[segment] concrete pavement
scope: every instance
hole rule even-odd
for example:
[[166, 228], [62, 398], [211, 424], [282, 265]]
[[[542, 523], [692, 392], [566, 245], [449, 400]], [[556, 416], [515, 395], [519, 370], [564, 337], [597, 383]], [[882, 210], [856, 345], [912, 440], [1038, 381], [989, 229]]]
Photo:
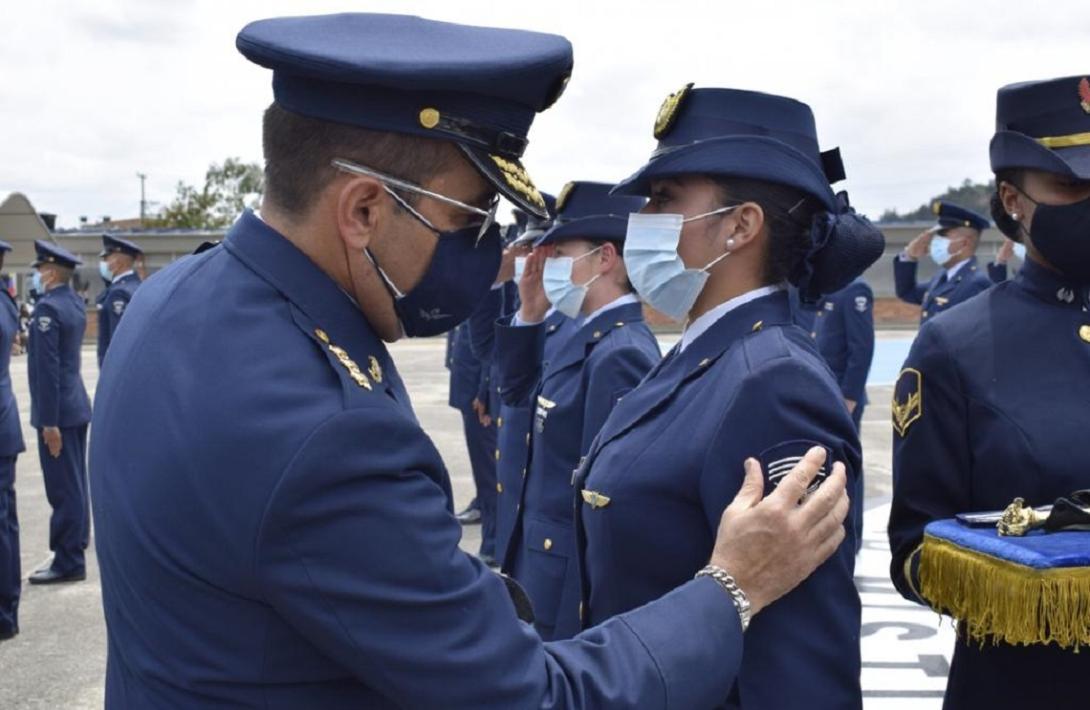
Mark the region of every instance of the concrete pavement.
[[[940, 701], [934, 699], [935, 688], [942, 686], [942, 658], [948, 661], [952, 635], [939, 631], [936, 615], [900, 601], [884, 577], [883, 564], [888, 568], [888, 551], [884, 551], [884, 519], [890, 487], [890, 385], [870, 387], [870, 401], [863, 428], [868, 505], [866, 547], [860, 565], [864, 593], [865, 613], [863, 652], [875, 666], [864, 668], [867, 710], [897, 707], [938, 708]], [[89, 551], [87, 582], [43, 588], [24, 585], [20, 614], [21, 635], [0, 645], [0, 708], [15, 710], [46, 708], [97, 708], [102, 706], [106, 643], [97, 565], [93, 551]], [[423, 426], [431, 434], [450, 470], [457, 506], [465, 505], [474, 493], [459, 415], [447, 405], [447, 372], [442, 364], [444, 349], [443, 339], [399, 343], [391, 348]], [[12, 373], [29, 451], [18, 458], [17, 483], [24, 578], [48, 560], [48, 507], [42, 482], [34, 431], [30, 429], [25, 356], [13, 358]], [[93, 389], [97, 379], [94, 348], [84, 348], [83, 371], [89, 389]], [[905, 645], [894, 632], [906, 615], [914, 625], [913, 644]], [[479, 542], [479, 525], [466, 528], [462, 547], [475, 552]], [[922, 653], [931, 665], [915, 663]], [[926, 627], [935, 630], [929, 635], [920, 629]], [[922, 686], [931, 694], [918, 695]]]

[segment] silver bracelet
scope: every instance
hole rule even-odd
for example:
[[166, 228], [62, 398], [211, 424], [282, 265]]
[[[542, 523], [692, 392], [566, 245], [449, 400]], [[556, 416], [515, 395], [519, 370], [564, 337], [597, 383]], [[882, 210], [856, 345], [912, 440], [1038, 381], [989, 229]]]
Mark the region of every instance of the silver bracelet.
[[744, 591], [739, 587], [735, 579], [723, 569], [715, 565], [707, 565], [696, 574], [694, 578], [710, 577], [729, 594], [739, 615], [743, 632], [747, 629], [751, 619], [751, 606], [748, 598]]

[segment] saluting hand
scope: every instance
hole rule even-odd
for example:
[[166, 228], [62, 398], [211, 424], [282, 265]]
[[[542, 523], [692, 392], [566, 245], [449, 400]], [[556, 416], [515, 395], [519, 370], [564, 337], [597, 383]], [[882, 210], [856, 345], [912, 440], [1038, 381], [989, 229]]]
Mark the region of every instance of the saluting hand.
[[998, 264], [1006, 265], [1013, 255], [1014, 253], [1014, 241], [1005, 238], [997, 253], [995, 261]]
[[905, 255], [914, 260], [919, 260], [928, 253], [932, 239], [936, 233], [933, 229], [928, 229], [915, 237], [906, 247], [904, 251]]
[[546, 258], [552, 255], [553, 250], [551, 246], [547, 246], [534, 249], [527, 258], [522, 276], [518, 284], [520, 300], [519, 318], [525, 323], [537, 323], [543, 321], [550, 306], [543, 287], [543, 271]]
[[50, 454], [54, 458], [59, 458], [62, 450], [62, 437], [59, 427], [43, 427], [42, 432], [43, 440]]
[[517, 250], [509, 247], [505, 249], [502, 254], [500, 268], [494, 284], [502, 284], [513, 279], [514, 275], [514, 266], [515, 258], [519, 255]]
[[825, 460], [825, 450], [814, 446], [767, 498], [763, 497], [765, 482], [760, 465], [754, 458], [745, 461], [745, 480], [734, 500], [723, 513], [711, 561], [731, 574], [742, 591], [749, 597], [752, 615], [792, 590], [834, 553], [845, 537], [844, 521], [849, 509], [844, 465], [838, 462], [817, 490], [807, 497], [806, 492]]

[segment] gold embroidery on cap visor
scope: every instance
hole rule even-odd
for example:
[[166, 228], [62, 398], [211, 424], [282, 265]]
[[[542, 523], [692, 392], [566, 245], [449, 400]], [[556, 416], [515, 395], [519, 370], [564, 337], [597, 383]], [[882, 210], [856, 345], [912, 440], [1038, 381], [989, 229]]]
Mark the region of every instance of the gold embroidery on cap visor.
[[491, 159], [499, 169], [507, 185], [533, 204], [544, 210], [546, 206], [544, 199], [533, 183], [526, 171], [518, 164], [495, 155], [489, 154]]
[[922, 416], [922, 375], [918, 370], [907, 368], [901, 372], [896, 385], [892, 403], [892, 421], [895, 431], [903, 438], [910, 426]]
[[1041, 145], [1050, 149], [1055, 149], [1090, 145], [1090, 132], [1084, 132], [1060, 136], [1042, 137], [1034, 139]]
[[666, 97], [660, 108], [655, 121], [653, 134], [656, 139], [660, 139], [667, 134], [672, 127], [676, 119], [677, 114], [684, 100], [693, 86], [693, 83], [688, 83], [679, 90]]

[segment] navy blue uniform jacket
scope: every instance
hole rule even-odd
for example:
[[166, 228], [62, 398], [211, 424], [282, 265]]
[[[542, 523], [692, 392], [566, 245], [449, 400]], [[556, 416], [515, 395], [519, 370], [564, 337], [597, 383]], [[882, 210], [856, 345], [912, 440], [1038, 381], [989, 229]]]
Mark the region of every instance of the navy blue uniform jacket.
[[28, 328], [28, 373], [31, 401], [31, 424], [36, 428], [55, 427], [68, 428], [88, 423], [91, 419], [90, 401], [81, 376], [81, 346], [86, 324], [86, 310], [83, 302], [67, 284], [49, 290], [41, 296], [35, 306]]
[[[846, 463], [849, 491], [855, 489], [861, 458], [858, 436], [829, 371], [807, 333], [793, 324], [787, 294], [782, 291], [753, 300], [724, 315], [679, 354], [675, 348], [609, 416], [578, 475], [580, 491], [578, 502], [586, 623], [593, 625], [640, 606], [696, 573], [710, 558], [720, 517], [741, 486], [746, 457], [758, 457], [772, 487], [813, 444], [826, 446], [832, 460]], [[748, 631], [742, 668], [734, 690], [718, 699], [728, 707], [769, 709], [819, 707], [825, 710], [860, 708], [860, 601], [854, 585], [855, 534], [849, 517], [849, 535], [838, 551], [800, 586], [755, 617]]]
[[726, 690], [741, 659], [741, 632], [734, 605], [714, 581], [689, 582], [669, 597], [568, 642], [546, 645], [517, 617], [502, 580], [458, 547], [462, 531], [451, 513], [448, 475], [435, 447], [416, 421], [400, 377], [385, 347], [338, 285], [278, 233], [247, 212], [218, 247], [178, 261], [149, 279], [129, 308], [101, 376], [91, 440], [91, 480], [108, 641], [106, 707], [116, 708], [245, 706], [271, 708], [701, 708]]
[[916, 277], [918, 265], [917, 261], [903, 261], [898, 254], [894, 259], [895, 288], [897, 296], [904, 301], [921, 306], [921, 322], [937, 315], [967, 300], [991, 287], [992, 283], [988, 276], [980, 271], [975, 257], [957, 271], [953, 279], [946, 279], [945, 270], [940, 269], [926, 286], [919, 284]]
[[[892, 551], [891, 576], [898, 590], [909, 600], [922, 601], [918, 593], [918, 549], [926, 523], [965, 512], [1003, 509], [1017, 496], [1034, 506], [1052, 503], [1056, 498], [1090, 486], [1090, 470], [1079, 453], [1087, 432], [1087, 405], [1090, 401], [1090, 299], [1086, 287], [1073, 284], [1029, 260], [1016, 277], [921, 327], [896, 385], [893, 406], [893, 498], [888, 532]], [[1083, 707], [1090, 654], [1065, 652], [1055, 647], [983, 646], [959, 641], [955, 649], [946, 699], [946, 708]]]

